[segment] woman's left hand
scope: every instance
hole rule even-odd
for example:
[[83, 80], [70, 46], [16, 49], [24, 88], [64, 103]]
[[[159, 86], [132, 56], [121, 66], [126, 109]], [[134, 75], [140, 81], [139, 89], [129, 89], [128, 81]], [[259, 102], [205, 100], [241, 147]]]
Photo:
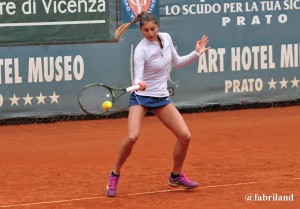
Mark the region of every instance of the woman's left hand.
[[204, 36], [200, 39], [202, 40], [197, 41], [195, 49], [196, 51], [197, 52], [201, 54], [205, 52], [207, 50], [211, 48], [212, 47], [206, 47], [206, 46], [208, 42], [209, 41], [207, 36], [206, 35], [202, 35]]

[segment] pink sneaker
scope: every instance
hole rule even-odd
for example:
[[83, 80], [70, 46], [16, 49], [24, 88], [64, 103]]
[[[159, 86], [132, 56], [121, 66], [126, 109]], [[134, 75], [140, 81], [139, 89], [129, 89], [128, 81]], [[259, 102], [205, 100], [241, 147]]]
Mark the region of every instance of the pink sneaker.
[[107, 196], [110, 197], [114, 197], [116, 196], [118, 181], [119, 181], [119, 177], [115, 176], [111, 174], [110, 173], [109, 181], [106, 187], [106, 190], [105, 191]]
[[168, 181], [168, 182], [170, 186], [175, 187], [183, 186], [186, 189], [191, 189], [195, 188], [199, 186], [197, 182], [193, 181], [192, 181], [186, 177], [183, 173], [180, 173], [180, 176], [176, 178], [172, 178], [171, 174]]

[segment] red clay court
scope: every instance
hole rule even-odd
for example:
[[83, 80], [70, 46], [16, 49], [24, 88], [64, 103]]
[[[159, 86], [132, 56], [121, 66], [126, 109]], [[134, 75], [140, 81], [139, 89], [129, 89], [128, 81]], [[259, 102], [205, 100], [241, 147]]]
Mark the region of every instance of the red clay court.
[[[254, 209], [258, 208], [275, 209], [300, 209], [300, 121], [300, 106], [291, 106], [278, 108], [254, 109], [187, 114], [182, 114], [191, 129], [192, 137], [189, 151], [184, 166], [184, 171], [186, 175], [200, 183], [200, 187], [189, 191], [168, 187], [167, 178], [172, 166], [172, 152], [175, 139], [172, 133], [164, 127], [160, 121], [154, 116], [144, 117], [140, 139], [135, 146], [132, 154], [123, 168], [116, 198], [107, 198], [104, 193], [105, 186], [114, 163], [119, 144], [126, 131], [127, 118], [102, 120], [71, 121], [43, 124], [18, 125], [0, 126], [1, 135], [0, 140], [0, 208], [33, 209], [56, 209], [145, 208], [165, 209], [174, 208], [192, 209], [196, 208], [211, 209]], [[255, 198], [261, 196], [286, 196], [291, 197], [290, 201], [254, 201], [250, 203], [245, 202]]]

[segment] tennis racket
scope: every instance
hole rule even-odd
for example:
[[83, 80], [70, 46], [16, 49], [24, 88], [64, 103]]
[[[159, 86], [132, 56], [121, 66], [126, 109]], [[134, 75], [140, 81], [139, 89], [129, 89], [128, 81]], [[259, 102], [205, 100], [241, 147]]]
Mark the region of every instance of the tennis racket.
[[[95, 115], [108, 114], [119, 111], [123, 109], [124, 108], [116, 104], [116, 101], [123, 95], [128, 92], [134, 91], [140, 87], [139, 85], [135, 85], [125, 88], [120, 88], [112, 87], [99, 83], [93, 83], [84, 87], [81, 91], [78, 97], [78, 101], [81, 109], [84, 113]], [[110, 101], [113, 104], [111, 109], [110, 110], [106, 110], [102, 108], [102, 104], [106, 101]]]

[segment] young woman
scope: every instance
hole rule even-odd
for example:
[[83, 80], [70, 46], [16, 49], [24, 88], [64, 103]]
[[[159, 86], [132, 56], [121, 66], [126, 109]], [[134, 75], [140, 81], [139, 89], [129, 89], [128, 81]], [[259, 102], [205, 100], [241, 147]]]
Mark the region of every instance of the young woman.
[[116, 194], [121, 168], [131, 153], [133, 147], [139, 136], [142, 119], [148, 110], [152, 111], [162, 122], [165, 126], [173, 132], [177, 138], [173, 153], [173, 169], [168, 179], [169, 185], [175, 187], [182, 186], [188, 189], [197, 187], [198, 183], [187, 178], [182, 172], [182, 168], [191, 138], [190, 132], [183, 118], [172, 102], [169, 97], [169, 93], [167, 89], [168, 73], [168, 68], [171, 63], [176, 68], [183, 67], [198, 59], [200, 55], [210, 48], [206, 46], [209, 40], [205, 35], [196, 43], [195, 50], [185, 56], [179, 56], [176, 51], [172, 42], [170, 35], [166, 33], [158, 33], [159, 27], [157, 19], [153, 14], [146, 12], [142, 12], [130, 23], [123, 24], [116, 30], [116, 37], [119, 39], [125, 30], [132, 24], [140, 23], [140, 30], [143, 38], [137, 46], [134, 53], [134, 66], [135, 78], [134, 83], [140, 85], [139, 89], [131, 94], [129, 103], [128, 130], [126, 137], [121, 143], [114, 168], [110, 175], [108, 183], [106, 187], [106, 195], [113, 198]]

